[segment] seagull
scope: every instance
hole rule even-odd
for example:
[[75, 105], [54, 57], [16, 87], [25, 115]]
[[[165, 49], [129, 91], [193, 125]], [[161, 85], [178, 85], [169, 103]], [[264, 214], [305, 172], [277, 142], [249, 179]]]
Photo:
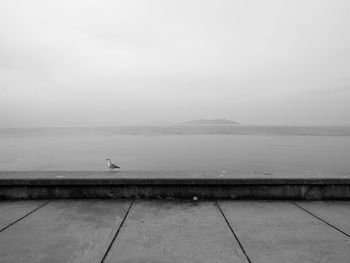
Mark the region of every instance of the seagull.
[[111, 169], [115, 169], [116, 168], [120, 169], [120, 167], [112, 163], [110, 158], [105, 159], [107, 160], [107, 166]]

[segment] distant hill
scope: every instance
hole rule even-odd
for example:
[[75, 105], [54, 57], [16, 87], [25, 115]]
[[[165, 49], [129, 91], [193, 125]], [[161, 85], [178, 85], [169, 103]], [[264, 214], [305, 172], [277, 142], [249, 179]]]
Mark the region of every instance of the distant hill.
[[198, 120], [194, 120], [182, 123], [183, 124], [203, 125], [236, 125], [240, 123], [233, 121], [225, 119], [196, 119]]

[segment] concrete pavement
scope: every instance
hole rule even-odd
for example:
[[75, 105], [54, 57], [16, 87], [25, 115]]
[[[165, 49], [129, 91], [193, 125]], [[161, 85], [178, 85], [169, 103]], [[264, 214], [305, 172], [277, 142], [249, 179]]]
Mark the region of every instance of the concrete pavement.
[[350, 202], [345, 201], [315, 202], [300, 201], [296, 203], [289, 201], [238, 201], [218, 200], [214, 201], [154, 200], [119, 200], [113, 199], [103, 200], [99, 199], [79, 200], [61, 200], [0, 201], [0, 262], [97, 262], [258, 262], [349, 262], [350, 254]]

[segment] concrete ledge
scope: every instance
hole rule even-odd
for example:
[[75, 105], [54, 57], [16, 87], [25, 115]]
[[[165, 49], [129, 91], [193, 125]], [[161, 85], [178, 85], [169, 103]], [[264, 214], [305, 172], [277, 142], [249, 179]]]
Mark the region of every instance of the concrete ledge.
[[63, 179], [55, 178], [4, 178], [0, 180], [0, 199], [31, 199], [72, 198], [149, 198], [151, 199], [192, 198], [196, 196], [200, 199], [271, 199], [282, 200], [288, 199], [311, 200], [350, 200], [350, 179], [331, 178], [327, 179], [323, 178], [300, 178], [296, 179], [288, 178], [251, 178], [247, 179], [239, 178], [236, 179], [192, 178], [187, 179], [165, 178], [150, 179], [140, 178], [67, 178]]
[[108, 185], [108, 186], [115, 185], [168, 185], [210, 185], [214, 186], [221, 185], [350, 185], [350, 178], [12, 178], [4, 178], [0, 180], [0, 186], [20, 186], [24, 185], [29, 186], [59, 186], [72, 185], [76, 186], [87, 185], [99, 185], [103, 186]]

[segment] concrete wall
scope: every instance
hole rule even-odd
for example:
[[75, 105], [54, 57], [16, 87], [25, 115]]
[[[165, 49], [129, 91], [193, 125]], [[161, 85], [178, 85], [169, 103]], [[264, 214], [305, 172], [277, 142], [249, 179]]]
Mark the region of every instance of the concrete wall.
[[157, 198], [167, 199], [178, 198], [192, 198], [195, 196], [201, 199], [274, 199], [278, 200], [287, 199], [314, 200], [350, 200], [350, 179], [292, 179], [288, 178], [282, 179], [188, 179], [113, 179], [107, 178], [103, 179], [87, 178], [54, 179], [36, 178], [20, 178], [18, 179], [0, 179], [0, 199], [29, 199], [74, 198], [148, 198], [152, 199]]

